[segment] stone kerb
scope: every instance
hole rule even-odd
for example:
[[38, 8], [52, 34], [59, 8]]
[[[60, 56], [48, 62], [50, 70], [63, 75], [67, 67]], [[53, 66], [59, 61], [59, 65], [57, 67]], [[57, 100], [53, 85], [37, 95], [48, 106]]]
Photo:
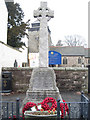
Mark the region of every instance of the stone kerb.
[[[53, 70], [73, 70], [73, 71], [77, 70], [81, 71], [79, 70], [85, 71], [83, 70], [87, 71], [89, 69], [85, 67], [81, 68], [83, 67], [53, 67], [52, 66]], [[9, 71], [7, 70], [33, 70], [33, 67], [16, 67], [18, 68], [12, 67], [2, 67], [3, 72], [5, 70]]]
[[53, 67], [54, 70], [61, 70], [74, 71], [87, 71], [88, 69], [89, 68], [83, 67], [84, 68], [80, 67]]

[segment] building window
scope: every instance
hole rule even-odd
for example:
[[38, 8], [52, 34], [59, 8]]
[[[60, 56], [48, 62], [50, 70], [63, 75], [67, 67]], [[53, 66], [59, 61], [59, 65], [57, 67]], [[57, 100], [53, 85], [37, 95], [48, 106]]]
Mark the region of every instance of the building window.
[[88, 59], [88, 64], [90, 64], [90, 59]]
[[81, 64], [81, 58], [78, 58], [78, 64]]
[[63, 58], [63, 64], [67, 64], [67, 58], [65, 58], [67, 57]]
[[28, 64], [23, 62], [22, 65], [22, 67], [26, 67], [27, 65]]

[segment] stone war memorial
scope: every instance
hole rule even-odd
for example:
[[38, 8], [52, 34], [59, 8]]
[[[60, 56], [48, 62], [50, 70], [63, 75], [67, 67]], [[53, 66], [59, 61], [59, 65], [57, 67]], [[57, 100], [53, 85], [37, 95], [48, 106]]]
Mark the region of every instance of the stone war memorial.
[[34, 12], [34, 17], [38, 19], [40, 22], [40, 27], [39, 44], [39, 67], [33, 69], [30, 81], [29, 88], [26, 93], [26, 97], [23, 102], [23, 105], [27, 103], [28, 102], [32, 102], [39, 103], [47, 97], [52, 97], [57, 100], [58, 99], [62, 100], [61, 96], [58, 89], [56, 85], [56, 77], [53, 69], [48, 67], [48, 53], [49, 49], [48, 42], [48, 34], [47, 23], [50, 19], [54, 17], [54, 11], [50, 10], [47, 6], [47, 2], [41, 2], [40, 7], [36, 10]]

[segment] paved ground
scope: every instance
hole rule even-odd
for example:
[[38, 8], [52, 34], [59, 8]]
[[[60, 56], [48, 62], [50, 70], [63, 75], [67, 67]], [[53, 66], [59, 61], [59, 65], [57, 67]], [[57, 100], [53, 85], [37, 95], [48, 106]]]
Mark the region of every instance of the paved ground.
[[[67, 102], [80, 102], [81, 96], [80, 92], [61, 92], [61, 95], [63, 99]], [[21, 101], [25, 98], [26, 94], [27, 93], [12, 93], [10, 94], [3, 94], [2, 97], [2, 101], [16, 101], [16, 98], [20, 98]]]

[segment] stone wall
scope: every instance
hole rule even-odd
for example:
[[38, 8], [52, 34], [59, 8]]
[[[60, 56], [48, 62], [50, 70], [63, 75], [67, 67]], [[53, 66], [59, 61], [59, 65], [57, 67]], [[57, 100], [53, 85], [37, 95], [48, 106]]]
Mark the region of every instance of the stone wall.
[[82, 91], [82, 90], [86, 92], [87, 92], [88, 84], [88, 69], [86, 68], [87, 69], [83, 68], [65, 68], [61, 69], [60, 70], [58, 69], [54, 69], [56, 74], [56, 82], [58, 87], [60, 91], [68, 91], [66, 90], [71, 91]]
[[[56, 82], [58, 87], [60, 91], [80, 91], [84, 90], [82, 91], [87, 91], [88, 75], [88, 69], [86, 68], [82, 68], [78, 67], [78, 68], [58, 67], [60, 68], [53, 68], [56, 74]], [[10, 67], [12, 68], [2, 68], [2, 71], [8, 71], [12, 72], [12, 90], [15, 92], [25, 92], [29, 87], [30, 79], [32, 71], [32, 68], [16, 68]]]

